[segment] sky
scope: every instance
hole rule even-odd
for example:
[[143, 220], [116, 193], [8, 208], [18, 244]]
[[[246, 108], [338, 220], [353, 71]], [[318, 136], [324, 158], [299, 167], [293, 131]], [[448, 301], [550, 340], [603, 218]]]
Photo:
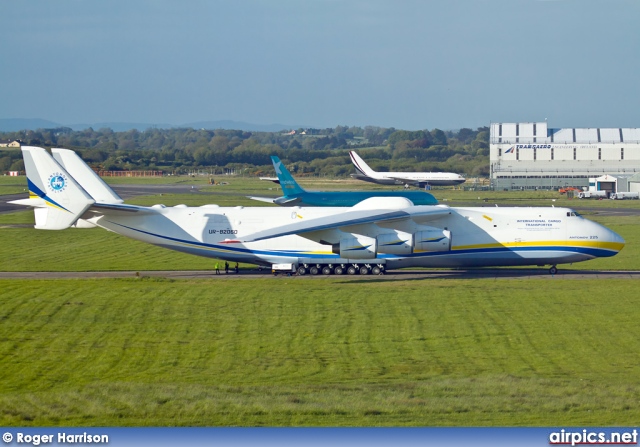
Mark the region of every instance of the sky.
[[2, 28], [0, 35], [0, 118], [39, 118], [65, 124], [100, 122], [132, 122], [180, 124], [202, 121], [231, 120], [262, 124], [280, 123], [292, 126], [324, 127], [369, 125], [411, 130], [475, 128], [495, 122], [534, 122], [547, 120], [549, 127], [640, 127], [640, 26], [640, 0], [144, 0], [41, 0], [19, 1], [0, 0]]

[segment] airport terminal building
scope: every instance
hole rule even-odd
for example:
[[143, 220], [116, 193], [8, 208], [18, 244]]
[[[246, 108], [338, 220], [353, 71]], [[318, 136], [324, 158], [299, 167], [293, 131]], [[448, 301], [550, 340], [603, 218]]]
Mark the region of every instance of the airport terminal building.
[[608, 175], [617, 179], [617, 189], [623, 191], [628, 191], [628, 180], [640, 172], [640, 128], [548, 128], [546, 122], [534, 123], [492, 123], [490, 129], [490, 152], [491, 186], [495, 189], [557, 189], [569, 186], [581, 188], [587, 187], [597, 179]]

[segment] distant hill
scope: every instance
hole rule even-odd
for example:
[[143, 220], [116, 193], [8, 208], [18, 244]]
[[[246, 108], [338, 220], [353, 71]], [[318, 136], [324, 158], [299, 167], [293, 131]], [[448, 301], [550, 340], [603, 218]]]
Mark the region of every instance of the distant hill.
[[29, 119], [12, 118], [8, 119], [0, 119], [0, 131], [5, 132], [13, 132], [23, 130], [34, 130], [40, 128], [52, 128], [61, 127], [61, 124], [46, 120], [42, 119]]
[[27, 119], [11, 118], [9, 119], [0, 119], [0, 132], [13, 132], [23, 130], [50, 129], [60, 127], [68, 127], [76, 131], [92, 128], [96, 130], [103, 128], [109, 128], [116, 132], [122, 132], [134, 129], [141, 131], [151, 128], [169, 129], [172, 128], [187, 128], [215, 130], [216, 129], [225, 129], [260, 132], [278, 132], [284, 130], [306, 127], [298, 125], [294, 126], [282, 124], [270, 124], [266, 125], [228, 120], [208, 121], [202, 121], [175, 125], [163, 123], [141, 123], [111, 122], [64, 124], [42, 119]]
[[99, 122], [97, 123], [89, 124], [83, 123], [66, 125], [65, 127], [69, 127], [75, 131], [79, 131], [91, 128], [95, 130], [105, 128], [109, 128], [115, 132], [125, 132], [134, 129], [141, 131], [151, 128], [155, 128], [168, 129], [177, 127], [173, 125], [164, 123], [163, 124], [141, 123], [113, 122]]
[[282, 124], [272, 124], [264, 125], [228, 120], [221, 120], [217, 121], [205, 121], [189, 123], [177, 127], [190, 127], [196, 129], [208, 129], [212, 130], [219, 129], [227, 129], [262, 132], [277, 132], [285, 130], [302, 128], [306, 126], [294, 126]]

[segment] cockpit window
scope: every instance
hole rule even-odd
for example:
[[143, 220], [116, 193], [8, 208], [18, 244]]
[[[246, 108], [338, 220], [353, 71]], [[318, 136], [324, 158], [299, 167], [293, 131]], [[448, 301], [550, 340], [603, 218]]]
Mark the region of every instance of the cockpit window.
[[567, 217], [581, 217], [581, 215], [577, 212], [573, 211], [569, 211], [565, 214], [567, 214]]

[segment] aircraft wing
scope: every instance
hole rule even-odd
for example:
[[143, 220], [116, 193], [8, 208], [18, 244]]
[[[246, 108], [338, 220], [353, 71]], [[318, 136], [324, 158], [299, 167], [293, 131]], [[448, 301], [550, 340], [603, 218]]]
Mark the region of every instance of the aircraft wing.
[[342, 228], [355, 225], [372, 224], [397, 220], [411, 219], [420, 223], [437, 219], [445, 215], [451, 214], [451, 208], [444, 206], [424, 206], [398, 210], [358, 210], [348, 211], [337, 215], [301, 221], [271, 229], [258, 232], [245, 236], [241, 240], [227, 241], [228, 243], [237, 242], [252, 242], [279, 237], [290, 235], [301, 234], [317, 231]]
[[423, 181], [410, 179], [398, 177], [387, 177], [394, 180], [405, 184], [414, 185], [422, 183], [429, 183], [425, 181]]

